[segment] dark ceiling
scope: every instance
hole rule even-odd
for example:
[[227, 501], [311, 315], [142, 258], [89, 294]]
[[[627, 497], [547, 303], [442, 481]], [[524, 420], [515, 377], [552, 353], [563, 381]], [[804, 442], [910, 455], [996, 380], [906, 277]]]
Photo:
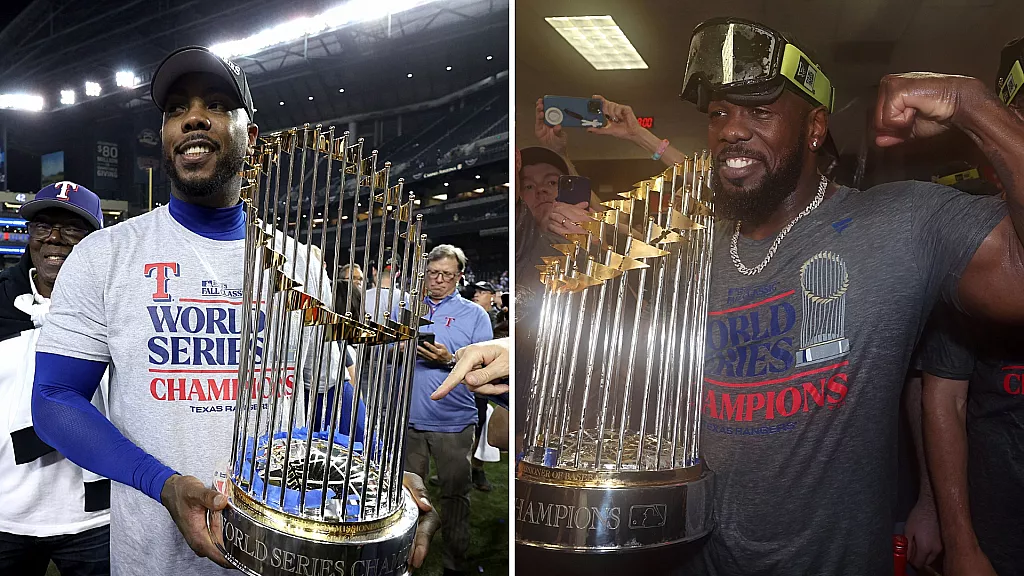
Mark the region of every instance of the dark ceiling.
[[[242, 38], [294, 18], [313, 16], [342, 3], [337, 1], [195, 0], [36, 0], [32, 2], [4, 2], [0, 22], [0, 92], [25, 92], [44, 95], [47, 109], [38, 114], [4, 111], [19, 146], [33, 148], [33, 137], [55, 126], [63, 130], [87, 129], [91, 124], [130, 113], [158, 113], [149, 99], [149, 79], [156, 66], [172, 49], [191, 44], [207, 45]], [[392, 16], [350, 25], [326, 33], [269, 49], [254, 55], [233, 58], [247, 73], [257, 111], [254, 118], [264, 132], [305, 122], [338, 122], [375, 117], [394, 109], [430, 102], [500, 74], [508, 74], [509, 0], [439, 0]], [[121, 69], [132, 69], [143, 82], [134, 90], [115, 87], [114, 74]], [[84, 96], [85, 80], [103, 83], [103, 94], [96, 99]], [[78, 102], [72, 106], [59, 105], [60, 89], [76, 89]]]
[[[692, 29], [701, 21], [716, 16], [736, 16], [757, 20], [790, 33], [811, 48], [836, 87], [836, 110], [831, 123], [841, 149], [856, 152], [864, 137], [866, 120], [880, 77], [887, 72], [928, 71], [973, 75], [993, 83], [1000, 49], [1006, 42], [1024, 34], [1024, 3], [1019, 0], [732, 0], [728, 2], [684, 2], [677, 0], [516, 0], [516, 146], [532, 145], [534, 101], [545, 94], [587, 96], [597, 93], [632, 106], [641, 115], [655, 117], [654, 132], [684, 149], [696, 150], [706, 146], [706, 117], [678, 98]], [[650, 67], [646, 70], [596, 71], [543, 20], [546, 16], [612, 15]], [[636, 147], [613, 139], [573, 132], [570, 137], [570, 154], [576, 159], [642, 158], [648, 156]]]

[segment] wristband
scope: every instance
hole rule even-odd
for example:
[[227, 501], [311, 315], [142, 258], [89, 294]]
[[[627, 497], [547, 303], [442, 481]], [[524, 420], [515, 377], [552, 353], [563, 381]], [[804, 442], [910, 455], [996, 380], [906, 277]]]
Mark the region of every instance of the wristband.
[[652, 156], [652, 160], [660, 160], [663, 154], [667, 149], [669, 145], [669, 141], [667, 139], [663, 139], [660, 145], [657, 150]]

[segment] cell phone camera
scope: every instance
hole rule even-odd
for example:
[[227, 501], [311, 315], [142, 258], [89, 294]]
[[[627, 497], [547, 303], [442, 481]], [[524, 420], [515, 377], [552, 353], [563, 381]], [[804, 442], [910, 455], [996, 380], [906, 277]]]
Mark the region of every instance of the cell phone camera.
[[601, 114], [601, 102], [598, 100], [589, 100], [588, 103], [588, 113], [594, 115]]

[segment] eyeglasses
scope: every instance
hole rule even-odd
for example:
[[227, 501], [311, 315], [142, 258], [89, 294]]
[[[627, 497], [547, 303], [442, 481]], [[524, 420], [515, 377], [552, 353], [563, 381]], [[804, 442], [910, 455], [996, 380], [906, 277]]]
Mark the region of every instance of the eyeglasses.
[[456, 273], [445, 271], [432, 270], [428, 269], [426, 273], [428, 277], [436, 279], [436, 278], [440, 278], [446, 281], [450, 281], [458, 275], [458, 273]]
[[61, 237], [68, 242], [77, 243], [81, 241], [91, 231], [73, 226], [61, 225], [52, 225], [48, 223], [38, 222], [29, 222], [27, 227], [31, 238], [35, 240], [44, 240], [48, 238], [54, 230], [60, 231]]

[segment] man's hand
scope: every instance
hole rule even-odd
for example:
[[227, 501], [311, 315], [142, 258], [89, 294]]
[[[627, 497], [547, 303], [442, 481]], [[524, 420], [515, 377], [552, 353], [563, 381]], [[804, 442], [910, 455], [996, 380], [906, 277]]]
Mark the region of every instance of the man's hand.
[[447, 348], [443, 344], [424, 341], [417, 346], [417, 351], [418, 355], [428, 362], [434, 364], [442, 366], [446, 366], [452, 361], [453, 357]]
[[410, 551], [409, 563], [415, 568], [421, 567], [426, 556], [433, 536], [440, 526], [440, 518], [429, 502], [427, 491], [421, 478], [416, 474], [409, 472], [405, 472], [403, 480], [404, 487], [409, 491], [420, 510], [420, 514], [414, 539], [413, 547]]
[[921, 495], [909, 515], [904, 530], [909, 543], [908, 550], [908, 559], [914, 567], [920, 569], [924, 566], [930, 565], [942, 551], [942, 544], [939, 523], [933, 498], [929, 495]]
[[[219, 492], [203, 484], [198, 478], [175, 474], [166, 481], [161, 491], [161, 502], [168, 511], [190, 548], [200, 557], [205, 557], [225, 568], [233, 567], [214, 544], [210, 533], [210, 529], [220, 532], [215, 528], [219, 525], [220, 513], [228, 504], [226, 497]], [[207, 527], [207, 511], [211, 511], [212, 523], [211, 528]]]
[[542, 223], [542, 227], [548, 232], [561, 235], [570, 234], [585, 234], [586, 231], [575, 223], [591, 220], [588, 210], [589, 202], [583, 202], [576, 204], [568, 204], [556, 201], [552, 205]]
[[986, 555], [976, 546], [967, 551], [956, 553], [947, 550], [944, 560], [943, 571], [943, 576], [998, 576]]
[[902, 143], [911, 138], [927, 138], [942, 133], [954, 125], [961, 109], [987, 90], [980, 81], [971, 77], [918, 72], [916, 73], [894, 74], [884, 76], [880, 83], [875, 114], [876, 144], [883, 147]]
[[492, 396], [510, 391], [508, 384], [489, 384], [494, 380], [507, 377], [510, 369], [509, 360], [509, 338], [495, 340], [471, 344], [458, 350], [455, 355], [457, 362], [453, 370], [431, 396], [431, 400], [438, 400], [444, 397], [459, 384], [464, 381], [472, 393]]
[[538, 99], [536, 103], [535, 135], [541, 145], [555, 152], [565, 158], [568, 144], [568, 136], [561, 126], [550, 126], [545, 123], [544, 118], [543, 99]]

